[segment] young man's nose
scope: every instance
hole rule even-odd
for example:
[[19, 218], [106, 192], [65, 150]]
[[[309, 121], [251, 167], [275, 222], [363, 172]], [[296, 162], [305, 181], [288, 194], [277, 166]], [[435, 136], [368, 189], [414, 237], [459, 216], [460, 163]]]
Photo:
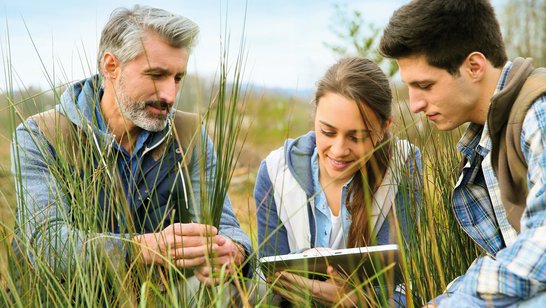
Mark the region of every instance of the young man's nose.
[[425, 111], [426, 106], [426, 102], [422, 96], [418, 92], [418, 91], [410, 89], [409, 92], [410, 107], [410, 111], [413, 113], [418, 113], [422, 111]]

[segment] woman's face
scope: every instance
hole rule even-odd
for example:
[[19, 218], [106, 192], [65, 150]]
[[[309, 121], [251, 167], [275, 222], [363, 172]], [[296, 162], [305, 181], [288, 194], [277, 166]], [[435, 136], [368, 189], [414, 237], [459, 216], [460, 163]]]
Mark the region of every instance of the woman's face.
[[368, 121], [364, 122], [356, 102], [336, 93], [328, 92], [318, 100], [314, 124], [315, 128], [320, 174], [320, 182], [324, 184], [335, 182], [343, 184], [360, 168], [364, 166], [373, 153], [374, 146], [381, 138], [385, 130], [390, 124], [390, 119], [383, 128], [378, 117], [369, 106], [364, 105], [365, 115]]

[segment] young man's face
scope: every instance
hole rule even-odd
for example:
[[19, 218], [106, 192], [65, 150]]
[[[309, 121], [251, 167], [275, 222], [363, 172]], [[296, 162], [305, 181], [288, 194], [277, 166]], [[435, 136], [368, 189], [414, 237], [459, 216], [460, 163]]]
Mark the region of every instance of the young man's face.
[[120, 78], [116, 86], [116, 95], [121, 113], [125, 119], [131, 122], [136, 126], [149, 131], [159, 131], [165, 128], [167, 119], [179, 90], [181, 80], [185, 74], [189, 54], [187, 49], [172, 47], [156, 34], [150, 34], [143, 41], [144, 52], [132, 60], [122, 65]]
[[453, 129], [467, 122], [472, 121], [475, 116], [479, 94], [479, 90], [464, 71], [458, 76], [453, 76], [443, 69], [437, 68], [428, 64], [424, 56], [413, 56], [397, 59], [402, 80], [409, 88], [410, 110], [414, 113], [423, 112], [430, 121], [434, 122], [438, 129], [445, 131]]

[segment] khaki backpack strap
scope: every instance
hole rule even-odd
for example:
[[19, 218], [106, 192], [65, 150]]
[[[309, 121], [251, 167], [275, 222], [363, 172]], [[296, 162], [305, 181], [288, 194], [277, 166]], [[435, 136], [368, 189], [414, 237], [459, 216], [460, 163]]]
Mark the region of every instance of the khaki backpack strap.
[[513, 144], [508, 145], [513, 146], [517, 153], [522, 164], [527, 168], [527, 166], [520, 145], [520, 141], [523, 121], [528, 111], [537, 98], [546, 93], [546, 68], [536, 68], [533, 72], [527, 79], [514, 103], [513, 112], [511, 113], [508, 121], [508, 125], [513, 131], [507, 130], [509, 141], [513, 140]]
[[75, 125], [56, 109], [51, 109], [44, 112], [31, 116], [30, 119], [34, 120], [47, 141], [55, 151], [57, 157], [61, 159], [69, 162], [73, 165], [77, 165], [79, 160], [79, 149], [81, 145], [82, 139], [76, 140], [76, 138], [85, 138], [81, 132]]
[[538, 68], [529, 76], [520, 91], [514, 103], [509, 116], [504, 136], [504, 140], [500, 142], [497, 174], [501, 193], [501, 199], [505, 207], [508, 219], [510, 223], [516, 231], [520, 232], [520, 223], [521, 217], [526, 206], [526, 200], [528, 193], [527, 175], [528, 167], [521, 148], [521, 135], [523, 122], [530, 108], [533, 104], [541, 95], [546, 94], [546, 69], [542, 68]]
[[174, 115], [173, 124], [174, 131], [175, 137], [178, 143], [182, 148], [182, 155], [184, 164], [187, 168], [191, 160], [192, 153], [196, 146], [200, 145], [200, 122], [198, 114], [181, 111], [176, 110]]
[[[73, 160], [78, 157], [78, 146], [75, 141], [75, 133], [78, 131], [73, 123], [72, 123], [62, 114], [55, 109], [53, 109], [31, 116], [48, 142], [62, 158]], [[174, 128], [174, 133], [179, 145], [183, 146], [183, 160], [185, 165], [188, 166], [194, 149], [199, 143], [200, 139], [200, 123], [198, 114], [180, 111], [176, 111], [173, 122]]]
[[54, 147], [52, 148], [57, 148], [57, 145], [61, 138], [65, 139], [64, 141], [71, 146], [72, 141], [69, 137], [71, 134], [68, 132], [73, 124], [63, 115], [55, 109], [51, 109], [49, 110], [29, 117], [35, 121], [38, 127], [45, 137], [48, 142]]

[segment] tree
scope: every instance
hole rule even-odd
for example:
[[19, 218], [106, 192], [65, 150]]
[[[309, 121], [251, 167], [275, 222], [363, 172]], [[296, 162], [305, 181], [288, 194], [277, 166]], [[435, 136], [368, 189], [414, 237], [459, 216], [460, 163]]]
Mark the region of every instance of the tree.
[[534, 66], [546, 67], [546, 0], [509, 0], [503, 10], [503, 14], [502, 18], [504, 19], [503, 27], [505, 38], [505, 42], [508, 53], [511, 58], [515, 56], [532, 57], [534, 60]]
[[391, 77], [397, 73], [398, 69], [396, 61], [384, 58], [379, 52], [377, 48], [380, 40], [381, 30], [373, 24], [365, 22], [363, 15], [360, 11], [356, 10], [349, 12], [346, 5], [335, 4], [336, 16], [333, 23], [330, 28], [334, 34], [338, 37], [341, 42], [337, 44], [324, 43], [326, 47], [330, 48], [333, 52], [339, 55], [356, 54], [368, 58], [383, 68], [387, 76]]

